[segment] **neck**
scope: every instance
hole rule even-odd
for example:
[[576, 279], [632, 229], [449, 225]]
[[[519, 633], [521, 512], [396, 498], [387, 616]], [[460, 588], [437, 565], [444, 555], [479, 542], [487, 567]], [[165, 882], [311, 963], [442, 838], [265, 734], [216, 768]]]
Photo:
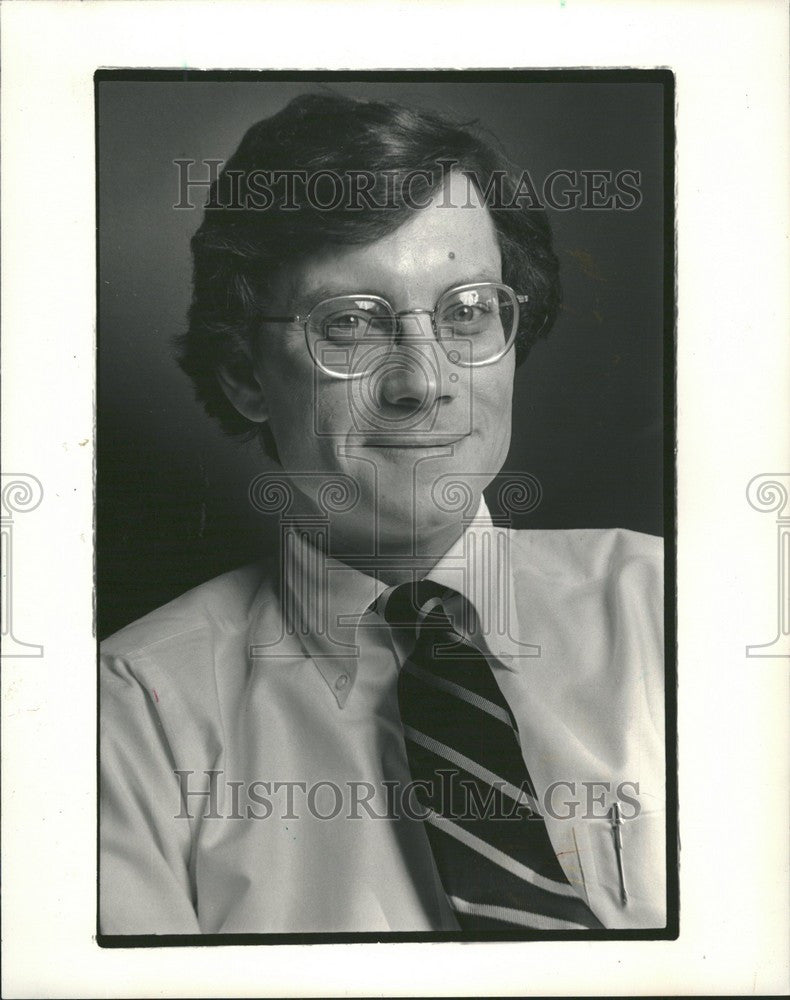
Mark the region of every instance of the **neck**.
[[389, 537], [379, 540], [378, 549], [373, 544], [372, 532], [360, 536], [358, 523], [352, 527], [356, 530], [346, 530], [349, 526], [333, 520], [329, 534], [327, 555], [367, 574], [390, 586], [423, 578], [449, 550], [460, 537], [463, 531], [463, 523], [459, 520], [446, 523], [429, 531], [418, 532], [402, 537]]

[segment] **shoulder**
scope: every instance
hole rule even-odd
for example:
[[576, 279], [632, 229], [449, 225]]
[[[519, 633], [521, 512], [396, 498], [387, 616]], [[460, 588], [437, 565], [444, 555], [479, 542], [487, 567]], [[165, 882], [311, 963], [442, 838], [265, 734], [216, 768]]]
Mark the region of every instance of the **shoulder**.
[[[619, 705], [629, 718], [642, 720], [627, 737], [635, 753], [646, 754], [649, 746], [661, 757], [664, 708], [665, 622], [663, 543], [659, 537], [623, 529], [582, 529], [578, 530], [517, 531], [512, 534], [511, 556], [516, 618], [524, 640], [539, 645], [547, 698], [561, 695], [592, 712], [595, 718], [605, 719], [612, 705]], [[606, 742], [609, 736], [600, 735], [600, 760], [615, 752]], [[619, 731], [611, 734], [615, 742], [627, 738]], [[557, 713], [567, 712], [567, 704], [557, 705]], [[569, 694], [577, 683], [578, 694]]]
[[115, 633], [100, 644], [101, 713], [103, 737], [129, 747], [139, 743], [155, 722], [171, 745], [190, 748], [193, 759], [202, 760], [201, 754], [221, 745], [222, 704], [237, 698], [244, 689], [249, 669], [249, 633], [260, 620], [279, 622], [279, 598], [270, 562], [248, 565], [215, 578], [187, 592]]
[[626, 529], [608, 529], [524, 530], [511, 532], [511, 549], [514, 570], [584, 582], [603, 581], [627, 572], [640, 572], [660, 580], [662, 576], [664, 547], [663, 538]]
[[167, 655], [167, 651], [192, 643], [245, 632], [261, 605], [274, 598], [272, 561], [248, 564], [207, 581], [124, 627], [101, 642], [100, 649], [103, 658], [138, 658]]
[[532, 622], [535, 629], [541, 621], [556, 621], [557, 627], [589, 636], [603, 633], [637, 637], [655, 649], [658, 663], [663, 646], [664, 610], [664, 567], [663, 540], [659, 537], [624, 529], [581, 529], [577, 530], [516, 531], [512, 533], [511, 564], [518, 615]]

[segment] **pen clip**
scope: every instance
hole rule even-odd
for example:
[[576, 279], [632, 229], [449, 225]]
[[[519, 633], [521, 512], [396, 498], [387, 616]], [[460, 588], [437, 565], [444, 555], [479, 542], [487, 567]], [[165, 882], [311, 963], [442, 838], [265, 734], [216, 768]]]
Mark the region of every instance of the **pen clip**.
[[628, 893], [626, 887], [624, 870], [623, 853], [622, 830], [623, 821], [619, 803], [615, 803], [611, 806], [610, 813], [610, 819], [613, 835], [615, 852], [620, 883], [620, 887], [621, 903], [626, 904], [628, 900]]

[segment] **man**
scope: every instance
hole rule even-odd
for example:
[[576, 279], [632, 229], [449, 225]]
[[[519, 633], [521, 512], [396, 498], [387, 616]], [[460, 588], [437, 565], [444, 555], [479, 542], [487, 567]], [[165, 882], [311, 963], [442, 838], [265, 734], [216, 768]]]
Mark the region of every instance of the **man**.
[[250, 490], [255, 505], [280, 514], [281, 557], [215, 578], [114, 635], [102, 645], [102, 773], [100, 928], [104, 934], [572, 930], [665, 926], [662, 607], [659, 540], [633, 532], [610, 530], [514, 532], [493, 523], [483, 497], [509, 452], [514, 367], [553, 323], [558, 303], [557, 265], [545, 216], [518, 195], [516, 176], [478, 135], [429, 113], [323, 95], [303, 97], [250, 129], [214, 186], [194, 242], [194, 297], [179, 357], [202, 402], [230, 434], [258, 437], [278, 473], [261, 477]]

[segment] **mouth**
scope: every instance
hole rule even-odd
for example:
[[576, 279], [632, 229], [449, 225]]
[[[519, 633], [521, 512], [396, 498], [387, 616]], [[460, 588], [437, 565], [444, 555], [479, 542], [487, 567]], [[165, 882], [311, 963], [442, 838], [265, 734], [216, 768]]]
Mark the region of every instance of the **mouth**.
[[435, 434], [415, 434], [385, 435], [365, 438], [364, 447], [377, 448], [383, 448], [391, 450], [433, 450], [447, 447], [459, 443], [469, 436], [469, 434]]

